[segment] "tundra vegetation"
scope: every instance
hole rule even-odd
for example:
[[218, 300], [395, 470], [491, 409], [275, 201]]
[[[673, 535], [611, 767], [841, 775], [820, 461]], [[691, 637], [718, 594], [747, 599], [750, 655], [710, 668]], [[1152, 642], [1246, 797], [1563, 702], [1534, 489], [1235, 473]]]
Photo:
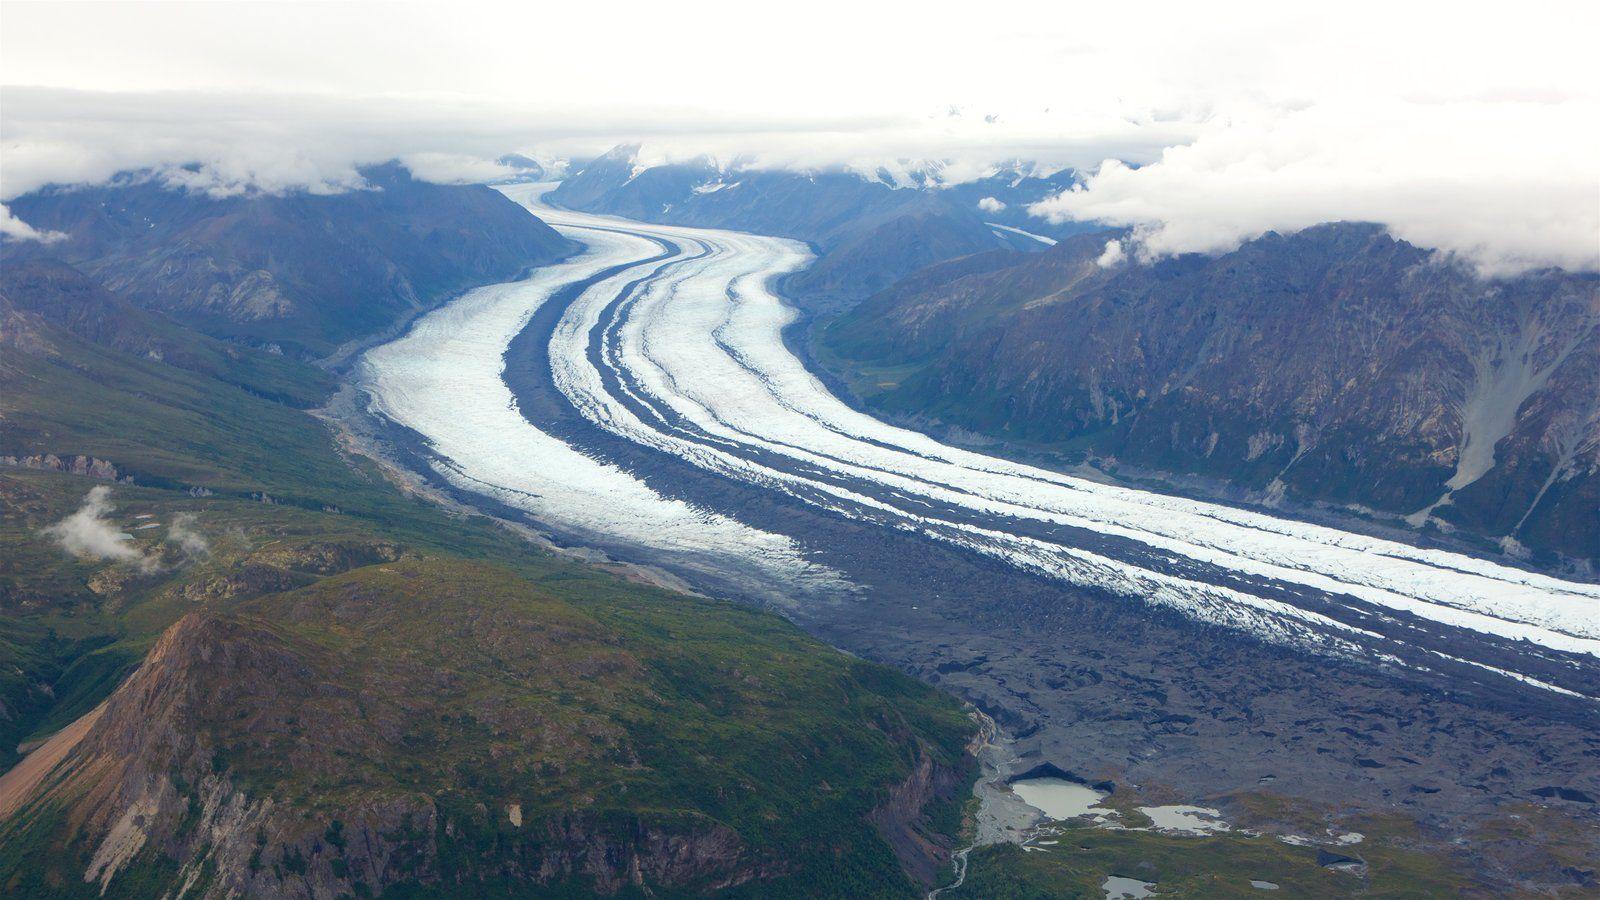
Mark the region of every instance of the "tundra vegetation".
[[[900, 673], [828, 649], [778, 617], [735, 604], [663, 590], [540, 549], [490, 519], [460, 516], [396, 488], [370, 459], [343, 451], [333, 431], [309, 413], [331, 389], [324, 371], [291, 358], [202, 337], [169, 318], [124, 304], [68, 268], [13, 267], [0, 298], [5, 350], [0, 368], [0, 456], [13, 459], [0, 473], [0, 748], [7, 774], [0, 832], [0, 893], [23, 897], [309, 893], [399, 895], [590, 891], [912, 896], [920, 890], [896, 854], [912, 844], [938, 853], [953, 840], [971, 770], [964, 748], [974, 726], [953, 699]], [[91, 511], [131, 554], [71, 556], [48, 528], [77, 512], [96, 485], [102, 502]], [[43, 771], [28, 773], [20, 754], [61, 731]], [[62, 461], [93, 458], [98, 479]], [[188, 356], [150, 351], [183, 344]]]

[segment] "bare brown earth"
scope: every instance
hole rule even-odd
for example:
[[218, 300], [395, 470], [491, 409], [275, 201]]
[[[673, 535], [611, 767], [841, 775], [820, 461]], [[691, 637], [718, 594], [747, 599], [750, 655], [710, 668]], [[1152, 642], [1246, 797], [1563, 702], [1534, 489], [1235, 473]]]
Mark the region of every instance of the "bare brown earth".
[[8, 820], [34, 792], [45, 778], [62, 762], [97, 723], [105, 711], [105, 705], [101, 704], [57, 733], [33, 750], [16, 765], [0, 775], [0, 822]]

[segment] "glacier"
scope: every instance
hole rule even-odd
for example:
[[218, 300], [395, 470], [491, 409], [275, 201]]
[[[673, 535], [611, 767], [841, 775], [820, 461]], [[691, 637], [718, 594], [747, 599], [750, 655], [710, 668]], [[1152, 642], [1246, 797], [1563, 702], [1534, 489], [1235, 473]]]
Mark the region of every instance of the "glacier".
[[[1092, 587], [1279, 643], [1393, 665], [1440, 657], [1537, 687], [1596, 698], [1506, 666], [1507, 646], [1566, 671], [1600, 657], [1600, 586], [1559, 579], [1459, 553], [1423, 548], [1260, 512], [1097, 482], [962, 449], [864, 415], [832, 394], [784, 342], [783, 331], [797, 316], [773, 288], [778, 279], [805, 266], [812, 257], [804, 244], [768, 236], [637, 222], [553, 208], [541, 202], [550, 185], [518, 184], [499, 188], [587, 250], [518, 282], [475, 290], [419, 320], [404, 337], [366, 353], [358, 371], [375, 413], [421, 436], [439, 477], [575, 533], [663, 554], [691, 569], [747, 571], [784, 597], [849, 592], [848, 577], [817, 561], [802, 539], [743, 523], [734, 514], [685, 503], [621, 465], [548, 434], [522, 412], [504, 376], [506, 352], [537, 310], [564, 289], [572, 293], [548, 337], [549, 381], [577, 414], [609, 435], [759, 491], [772, 491], [831, 514], [921, 536], [1066, 583]], [[1494, 660], [1470, 658], [1472, 648], [1399, 654], [1408, 637], [1434, 631], [1492, 637]]]

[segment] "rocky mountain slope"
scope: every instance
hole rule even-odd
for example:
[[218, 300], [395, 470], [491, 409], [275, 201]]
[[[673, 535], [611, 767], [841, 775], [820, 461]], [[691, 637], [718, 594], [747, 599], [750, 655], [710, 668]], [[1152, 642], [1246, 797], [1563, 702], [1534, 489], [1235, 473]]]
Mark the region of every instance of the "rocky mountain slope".
[[144, 309], [108, 291], [96, 281], [58, 259], [42, 258], [10, 261], [0, 271], [0, 339], [20, 348], [53, 355], [57, 352], [29, 323], [37, 320], [83, 340], [138, 357], [221, 380], [290, 405], [308, 407], [320, 403], [332, 382], [315, 370], [274, 354], [264, 353], [202, 335], [175, 322], [167, 316]]
[[946, 259], [997, 248], [1042, 249], [1046, 244], [991, 226], [1021, 222], [1029, 230], [1061, 235], [1083, 230], [1083, 226], [1026, 225], [1025, 206], [1072, 184], [1071, 171], [1042, 178], [1021, 167], [1008, 168], [983, 179], [946, 186], [935, 169], [866, 173], [846, 171], [801, 172], [725, 165], [709, 159], [654, 166], [639, 165], [637, 147], [622, 146], [594, 160], [560, 184], [549, 198], [560, 206], [653, 222], [731, 229], [792, 238], [813, 244], [819, 259], [789, 280], [788, 291], [807, 305], [832, 308], [856, 302], [914, 270]]
[[438, 895], [720, 892], [735, 896], [913, 896], [949, 853], [970, 776], [964, 745], [973, 727], [952, 700], [915, 680], [829, 649], [772, 614], [648, 586], [533, 547], [520, 534], [401, 493], [369, 459], [341, 450], [340, 436], [301, 409], [327, 396], [328, 376], [299, 360], [204, 337], [58, 261], [8, 262], [0, 289], [0, 795], [0, 893], [13, 897]]
[[1361, 224], [1333, 224], [1287, 236], [1269, 235], [1219, 257], [1189, 256], [1148, 264], [1097, 265], [1106, 238], [1083, 236], [1034, 255], [982, 254], [926, 269], [881, 292], [832, 324], [820, 340], [869, 403], [882, 410], [934, 419], [1017, 442], [1079, 452], [1154, 469], [1217, 476], [1257, 491], [1256, 500], [1289, 497], [1366, 507], [1421, 527], [1472, 534], [1507, 551], [1595, 562], [1600, 549], [1600, 279], [1553, 270], [1486, 282], [1457, 264]]
[[365, 170], [368, 189], [328, 195], [297, 192], [214, 198], [198, 192], [173, 190], [153, 181], [129, 175], [110, 187], [43, 190], [9, 202], [15, 214], [41, 229], [65, 233], [67, 239], [51, 243], [9, 242], [2, 249], [7, 265], [32, 256], [67, 261], [141, 307], [161, 311], [212, 336], [277, 347], [291, 354], [324, 355], [342, 342], [389, 325], [400, 317], [472, 285], [509, 278], [524, 269], [566, 255], [572, 246], [536, 218], [488, 187], [435, 185], [416, 180], [396, 164]]

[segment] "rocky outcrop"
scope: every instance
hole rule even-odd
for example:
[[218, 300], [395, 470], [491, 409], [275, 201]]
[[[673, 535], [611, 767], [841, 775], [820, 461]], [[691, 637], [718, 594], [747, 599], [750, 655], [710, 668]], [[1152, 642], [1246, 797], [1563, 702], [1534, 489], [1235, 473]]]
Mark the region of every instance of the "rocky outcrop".
[[840, 356], [874, 367], [897, 366], [910, 373], [881, 385], [869, 402], [892, 412], [928, 417], [998, 437], [1074, 450], [1151, 469], [1219, 476], [1269, 502], [1276, 496], [1357, 505], [1434, 528], [1475, 534], [1514, 553], [1526, 549], [1594, 562], [1600, 551], [1600, 307], [1600, 277], [1550, 270], [1484, 281], [1462, 265], [1386, 235], [1377, 225], [1336, 224], [1262, 238], [1218, 257], [1189, 256], [1148, 264], [1099, 267], [1105, 237], [1075, 237], [1040, 255], [976, 255], [924, 270], [870, 299], [831, 327], [823, 339]]
[[[87, 722], [58, 770], [70, 773], [64, 780], [44, 782], [47, 800], [69, 802], [91, 847], [82, 878], [102, 888], [160, 858], [181, 863], [180, 879], [208, 896], [333, 897], [410, 883], [439, 886], [448, 875], [470, 880], [499, 877], [539, 885], [583, 879], [601, 893], [613, 893], [628, 885], [724, 887], [781, 870], [779, 866], [754, 864], [736, 832], [707, 818], [570, 814], [515, 820], [481, 803], [456, 803], [424, 792], [388, 791], [346, 799], [333, 807], [260, 790], [247, 773], [230, 772], [217, 722], [254, 717], [295, 698], [332, 694], [338, 703], [360, 703], [354, 692], [323, 680], [304, 649], [266, 627], [201, 612], [189, 615], [163, 635], [138, 671]], [[299, 740], [334, 743], [335, 753], [358, 752], [368, 736], [334, 734], [338, 721], [312, 718]], [[281, 722], [257, 722], [261, 741], [285, 727]]]
[[[109, 361], [168, 366], [234, 384], [264, 398], [304, 407], [321, 401], [323, 373], [267, 352], [212, 338], [184, 326], [164, 314], [147, 310], [112, 292], [80, 270], [54, 258], [13, 258], [8, 254], [0, 268], [0, 340], [27, 356], [42, 357], [81, 372], [106, 360], [97, 358], [107, 350], [118, 351]], [[91, 355], [97, 357], [92, 364], [84, 358]]]
[[52, 471], [95, 478], [110, 481], [132, 481], [131, 476], [123, 476], [114, 464], [106, 460], [84, 455], [59, 456], [55, 454], [30, 454], [26, 455], [0, 455], [0, 466], [47, 471]]
[[933, 884], [949, 864], [953, 848], [949, 836], [927, 828], [927, 820], [930, 806], [936, 803], [960, 803], [971, 783], [967, 774], [937, 762], [924, 753], [910, 776], [892, 790], [885, 801], [873, 809], [869, 819], [888, 843], [908, 874], [923, 884]]

